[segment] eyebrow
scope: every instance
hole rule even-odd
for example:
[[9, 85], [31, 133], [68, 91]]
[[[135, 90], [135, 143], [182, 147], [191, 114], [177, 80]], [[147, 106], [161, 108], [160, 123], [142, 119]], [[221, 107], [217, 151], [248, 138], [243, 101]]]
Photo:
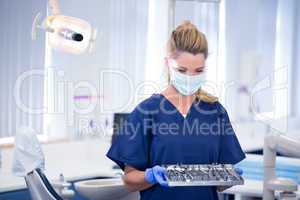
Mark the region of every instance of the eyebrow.
[[[178, 68], [182, 68], [187, 69], [188, 67], [183, 66], [179, 65], [178, 64]], [[196, 70], [200, 69], [204, 69], [206, 66], [205, 65], [201, 67], [197, 67]]]

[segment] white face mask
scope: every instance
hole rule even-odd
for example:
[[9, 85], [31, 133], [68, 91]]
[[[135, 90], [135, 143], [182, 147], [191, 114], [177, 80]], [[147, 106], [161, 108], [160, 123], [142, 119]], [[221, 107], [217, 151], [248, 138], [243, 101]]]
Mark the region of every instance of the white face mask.
[[185, 96], [194, 94], [205, 82], [206, 76], [204, 72], [199, 73], [201, 74], [193, 75], [187, 75], [177, 71], [178, 66], [175, 60], [171, 59], [169, 59], [170, 79], [172, 85], [183, 95], [185, 95]]

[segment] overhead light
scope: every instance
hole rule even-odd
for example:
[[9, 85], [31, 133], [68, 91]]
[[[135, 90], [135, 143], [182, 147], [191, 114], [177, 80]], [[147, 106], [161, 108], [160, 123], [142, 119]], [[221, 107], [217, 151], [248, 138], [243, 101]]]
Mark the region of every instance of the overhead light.
[[48, 34], [47, 41], [50, 47], [54, 49], [70, 53], [76, 54], [80, 54], [87, 51], [91, 53], [94, 48], [94, 44], [97, 34], [97, 30], [92, 28], [92, 27], [87, 21], [77, 18], [69, 16], [61, 15], [58, 5], [58, 0], [49, 0], [49, 3], [52, 14], [46, 17], [40, 25], [39, 23], [41, 16], [39, 12], [33, 21], [32, 30], [32, 39], [35, 40], [36, 38], [36, 33], [38, 29], [44, 29]]

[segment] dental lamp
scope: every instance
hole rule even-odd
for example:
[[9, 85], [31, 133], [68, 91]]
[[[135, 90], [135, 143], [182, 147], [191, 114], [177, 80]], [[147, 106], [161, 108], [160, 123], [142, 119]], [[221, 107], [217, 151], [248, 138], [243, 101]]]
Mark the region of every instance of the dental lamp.
[[272, 134], [265, 137], [264, 142], [264, 151], [263, 155], [264, 167], [264, 173], [263, 196], [263, 200], [275, 200], [275, 191], [281, 191], [279, 198], [281, 200], [297, 200], [296, 193], [298, 187], [297, 183], [290, 179], [280, 178], [276, 177], [275, 167], [276, 163], [276, 152], [280, 152], [280, 153], [288, 155], [292, 157], [300, 158], [300, 141], [295, 140], [281, 134]]
[[59, 7], [58, 0], [49, 0], [49, 6], [51, 15], [47, 16], [39, 26], [39, 22], [41, 17], [40, 13], [37, 14], [33, 22], [32, 29], [32, 39], [35, 40], [36, 36], [37, 29], [43, 29], [48, 33], [47, 38], [47, 42], [51, 48], [62, 51], [74, 54], [79, 54], [83, 53], [87, 51], [92, 52], [97, 34], [97, 30], [92, 28], [89, 23], [81, 19], [69, 16], [65, 16], [61, 14]]

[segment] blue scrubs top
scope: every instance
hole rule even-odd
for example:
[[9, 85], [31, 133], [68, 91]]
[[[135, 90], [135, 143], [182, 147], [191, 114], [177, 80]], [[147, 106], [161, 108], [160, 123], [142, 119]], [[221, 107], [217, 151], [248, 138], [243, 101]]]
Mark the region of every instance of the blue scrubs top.
[[[196, 99], [193, 103], [186, 117], [183, 117], [172, 103], [165, 97], [161, 94], [154, 94], [139, 104], [132, 112], [119, 130], [117, 135], [113, 141], [112, 145], [107, 154], [108, 157], [119, 165], [123, 170], [126, 164], [143, 171], [156, 165], [177, 164], [210, 164], [214, 163], [231, 164], [235, 164], [244, 159], [245, 155], [242, 150], [229, 120], [227, 112], [219, 102], [209, 103]], [[184, 199], [193, 200], [200, 200], [198, 199], [213, 200], [218, 199], [216, 189], [216, 187], [209, 186], [191, 187], [163, 187], [156, 183], [154, 186], [140, 192], [141, 200], [167, 200], [165, 199], [180, 200]]]

